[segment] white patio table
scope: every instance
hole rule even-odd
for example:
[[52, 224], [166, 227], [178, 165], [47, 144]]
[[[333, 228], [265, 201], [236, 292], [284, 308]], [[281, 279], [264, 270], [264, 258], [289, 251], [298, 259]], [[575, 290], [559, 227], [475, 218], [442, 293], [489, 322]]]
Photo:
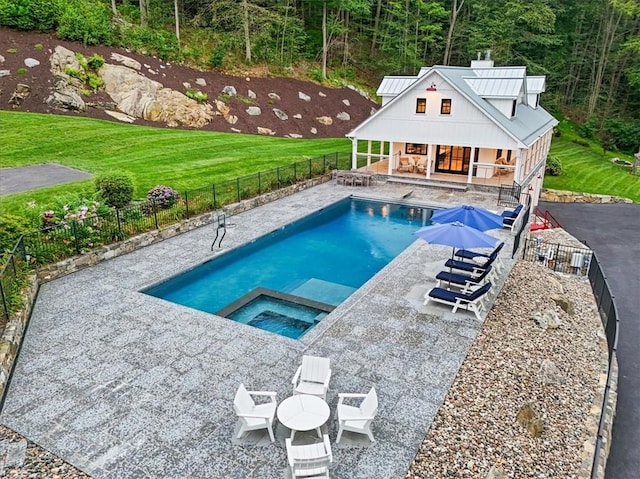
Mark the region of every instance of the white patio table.
[[322, 399], [318, 397], [309, 395], [299, 394], [290, 397], [281, 402], [277, 409], [277, 416], [279, 421], [285, 426], [291, 430], [291, 440], [293, 440], [296, 431], [308, 431], [316, 428], [319, 438], [323, 437], [319, 428], [329, 419], [330, 411], [328, 404]]

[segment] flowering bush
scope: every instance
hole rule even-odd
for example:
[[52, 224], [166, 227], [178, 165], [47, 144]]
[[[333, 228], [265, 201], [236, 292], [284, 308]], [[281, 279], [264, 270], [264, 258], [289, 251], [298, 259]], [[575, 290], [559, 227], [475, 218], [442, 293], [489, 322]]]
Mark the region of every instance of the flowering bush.
[[156, 206], [163, 209], [169, 208], [174, 205], [180, 196], [178, 192], [167, 186], [162, 185], [158, 185], [148, 191], [147, 196], [148, 201], [153, 202]]

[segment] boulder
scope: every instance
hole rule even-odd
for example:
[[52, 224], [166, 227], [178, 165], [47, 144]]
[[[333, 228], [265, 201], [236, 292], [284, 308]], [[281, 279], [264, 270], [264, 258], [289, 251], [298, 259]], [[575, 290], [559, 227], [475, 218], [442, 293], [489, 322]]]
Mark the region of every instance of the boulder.
[[316, 117], [316, 121], [321, 124], [327, 126], [329, 126], [333, 124], [333, 119], [330, 117], [326, 116], [322, 116], [320, 117]]
[[487, 474], [488, 475], [484, 478], [487, 479], [507, 479], [506, 473], [505, 473], [503, 469], [494, 465], [491, 468]]
[[548, 359], [544, 359], [541, 364], [540, 368], [537, 374], [538, 379], [540, 383], [544, 385], [553, 384], [560, 384], [564, 382], [564, 377], [554, 362]]
[[311, 101], [311, 97], [308, 95], [302, 92], [298, 92], [298, 96], [300, 100], [302, 100], [306, 102], [310, 102]]
[[5, 57], [2, 55], [0, 55], [0, 64], [4, 63], [5, 61]]
[[277, 118], [283, 121], [289, 120], [288, 119], [288, 115], [283, 111], [279, 109], [275, 108], [274, 107], [273, 112]]
[[110, 116], [120, 121], [128, 123], [133, 123], [135, 120], [135, 118], [120, 112], [109, 110], [105, 110], [105, 113]]
[[235, 96], [237, 95], [237, 91], [235, 87], [228, 85], [222, 89], [222, 93], [229, 96]]
[[220, 100], [216, 100], [215, 103], [217, 109], [222, 115], [226, 117], [229, 113], [230, 112], [230, 108], [227, 104]]
[[233, 125], [237, 123], [238, 119], [239, 118], [235, 115], [231, 114], [224, 117], [226, 122]]
[[67, 76], [64, 72], [66, 66], [68, 66], [76, 70], [81, 70], [82, 68], [74, 52], [62, 46], [57, 45], [49, 59], [51, 67], [51, 70], [54, 75], [61, 74]]
[[196, 84], [200, 86], [206, 86], [207, 84], [205, 79], [203, 78], [197, 78], [195, 81]]
[[303, 138], [303, 136], [299, 134], [293, 133], [289, 133], [291, 134], [286, 135], [287, 137], [292, 138], [297, 138], [295, 139]]
[[345, 106], [350, 106], [350, 101], [347, 99], [343, 99], [342, 102]]
[[317, 129], [314, 127], [313, 126], [310, 130], [310, 133], [314, 135], [318, 134], [317, 133]]
[[292, 118], [297, 119], [302, 119], [302, 115], [300, 114], [296, 114], [292, 116], [294, 117]]
[[[159, 107], [151, 110], [149, 119], [166, 122], [168, 126], [172, 127], [183, 126], [196, 128], [200, 128], [209, 123], [214, 118], [212, 105], [205, 103], [200, 103], [188, 97], [180, 92], [167, 88], [163, 88], [158, 91], [156, 103]], [[157, 113], [155, 120], [152, 116]]]
[[268, 94], [268, 98], [271, 98], [269, 99], [278, 101], [281, 99], [279, 95], [276, 93], [272, 92]]
[[38, 59], [31, 58], [28, 58], [24, 59], [24, 65], [30, 68], [33, 68], [40, 65], [40, 61], [36, 60]]
[[527, 402], [520, 410], [517, 415], [516, 419], [519, 424], [526, 429], [532, 437], [540, 437], [544, 430], [544, 425], [540, 417], [533, 404]]
[[546, 330], [551, 329], [558, 329], [561, 323], [559, 316], [557, 312], [551, 309], [549, 309], [542, 312], [537, 312], [531, 315], [530, 319], [534, 320], [541, 328]]
[[142, 66], [141, 63], [129, 57], [113, 52], [110, 57], [114, 61], [118, 62], [127, 67], [136, 70], [141, 70]]
[[550, 299], [554, 301], [562, 310], [571, 316], [573, 316], [575, 312], [575, 308], [573, 303], [570, 299], [565, 296], [556, 294], [550, 296]]
[[45, 101], [50, 107], [58, 109], [76, 111], [86, 111], [86, 106], [81, 96], [71, 87], [55, 89]]
[[275, 132], [272, 130], [268, 128], [261, 127], [257, 127], [257, 130], [258, 134], [262, 135], [266, 135], [271, 136], [275, 135]]
[[258, 98], [257, 97], [256, 93], [253, 91], [249, 89], [247, 94], [249, 98], [254, 99]]
[[24, 99], [28, 97], [30, 93], [30, 89], [29, 85], [19, 83], [16, 87], [9, 101], [10, 104], [18, 106], [22, 103]]
[[338, 119], [344, 121], [349, 121], [350, 119], [350, 115], [346, 112], [341, 112], [336, 115], [337, 120]]
[[5, 76], [9, 76], [10, 74], [10, 70], [0, 70], [0, 78], [4, 77]]
[[251, 106], [246, 109], [246, 113], [251, 116], [257, 116], [261, 115], [261, 111], [260, 107], [256, 106]]

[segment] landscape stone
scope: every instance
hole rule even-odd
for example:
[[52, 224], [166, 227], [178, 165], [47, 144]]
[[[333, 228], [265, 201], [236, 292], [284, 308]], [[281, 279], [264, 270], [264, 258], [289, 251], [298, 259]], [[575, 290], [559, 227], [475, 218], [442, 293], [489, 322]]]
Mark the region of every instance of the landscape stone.
[[129, 57], [113, 52], [110, 57], [111, 59], [120, 63], [125, 66], [139, 71], [142, 67], [141, 63]]
[[273, 111], [276, 117], [283, 121], [289, 120], [288, 119], [288, 115], [280, 109], [274, 108]]
[[237, 91], [235, 87], [233, 86], [227, 85], [222, 89], [222, 93], [226, 95], [232, 96], [236, 96], [237, 95]]
[[323, 125], [328, 126], [332, 125], [333, 123], [333, 119], [330, 117], [326, 116], [322, 116], [320, 117], [316, 117], [316, 121]]
[[248, 92], [248, 97], [252, 99], [256, 99], [257, 97], [256, 93], [253, 91], [249, 89]]
[[533, 404], [527, 402], [519, 411], [516, 418], [517, 422], [529, 432], [532, 437], [540, 437], [544, 430], [544, 426]]
[[224, 117], [227, 122], [228, 123], [232, 125], [236, 124], [238, 120], [238, 118], [236, 115], [230, 114]]
[[230, 112], [230, 108], [227, 104], [220, 100], [216, 100], [215, 103], [217, 109], [222, 115], [226, 117], [229, 113]]
[[158, 73], [152, 69], [148, 69], [148, 72], [153, 75], [157, 75]]
[[261, 111], [260, 107], [256, 106], [251, 106], [246, 109], [246, 113], [251, 116], [256, 116], [261, 115]]
[[303, 138], [303, 136], [299, 134], [293, 133], [291, 133], [287, 135], [288, 137], [293, 138]]
[[325, 93], [321, 92], [319, 92], [319, 96], [322, 97], [326, 97], [327, 95]]
[[76, 57], [74, 52], [62, 46], [57, 45], [49, 59], [52, 73], [55, 75], [60, 74], [68, 77], [64, 71], [67, 66], [77, 70], [81, 69], [80, 63]]
[[195, 81], [196, 84], [200, 86], [206, 86], [207, 84], [205, 79], [203, 78], [197, 78]]
[[273, 100], [279, 100], [281, 99], [279, 95], [276, 93], [272, 92], [268, 94], [268, 98], [272, 99]]
[[25, 84], [18, 84], [15, 89], [10, 99], [9, 98], [9, 103], [13, 105], [20, 105], [25, 98], [29, 96], [30, 92], [30, 87]]
[[147, 70], [148, 69], [152, 67], [151, 66], [145, 63], [144, 66]]
[[313, 135], [317, 134], [317, 129], [314, 127], [313, 127], [310, 129], [310, 133], [315, 134]]
[[10, 74], [10, 70], [0, 70], [0, 78], [5, 76], [9, 76]]
[[105, 113], [114, 118], [120, 121], [128, 123], [133, 123], [136, 119], [133, 117], [120, 112], [109, 110], [105, 110]]
[[2, 55], [0, 55], [0, 64], [5, 62], [5, 57]]
[[26, 58], [25, 60], [24, 58], [24, 63], [27, 67], [32, 68], [40, 65], [40, 63], [37, 59], [31, 58]]
[[236, 128], [231, 128], [231, 131], [238, 133], [241, 133], [241, 130]]
[[344, 105], [349, 106], [350, 106], [350, 101], [347, 99], [343, 99], [342, 101]]
[[271, 136], [275, 135], [275, 132], [272, 130], [268, 128], [261, 127], [257, 127], [257, 130], [258, 134], [263, 135], [267, 135]]
[[65, 88], [57, 89], [51, 93], [51, 95], [46, 99], [46, 103], [50, 106], [57, 109], [76, 111], [82, 111], [86, 110], [86, 106], [81, 96], [72, 88]]
[[498, 467], [494, 466], [492, 466], [487, 475], [484, 479], [507, 479], [507, 477], [503, 469]]
[[370, 115], [372, 115], [376, 113], [377, 109], [373, 107], [372, 107], [370, 111]]
[[191, 83], [189, 82], [183, 82], [182, 84], [185, 89], [190, 89], [191, 87]]
[[292, 118], [297, 119], [302, 119], [302, 115], [300, 114], [296, 114], [292, 116], [294, 117]]
[[306, 102], [310, 102], [311, 101], [311, 97], [308, 95], [302, 92], [298, 92], [298, 98]]
[[550, 296], [550, 299], [554, 301], [562, 310], [571, 316], [573, 316], [575, 312], [575, 308], [573, 302], [566, 297], [562, 295], [555, 294], [555, 295]]
[[538, 379], [543, 385], [554, 384], [560, 384], [564, 382], [564, 378], [562, 374], [554, 362], [548, 359], [544, 359], [541, 364], [540, 368], [538, 372]]
[[350, 115], [346, 112], [341, 112], [336, 115], [337, 120], [338, 119], [344, 121], [349, 121], [350, 119]]
[[531, 315], [530, 319], [534, 320], [541, 328], [546, 330], [551, 329], [557, 329], [561, 324], [559, 316], [557, 312], [551, 309], [549, 309], [542, 312], [537, 312]]

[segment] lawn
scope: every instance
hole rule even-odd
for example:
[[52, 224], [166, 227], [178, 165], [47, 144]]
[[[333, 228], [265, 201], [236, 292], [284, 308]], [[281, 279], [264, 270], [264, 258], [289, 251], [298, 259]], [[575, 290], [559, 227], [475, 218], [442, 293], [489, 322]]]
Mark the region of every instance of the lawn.
[[[214, 183], [339, 151], [350, 152], [351, 144], [346, 138], [309, 140], [266, 137], [254, 135], [233, 134], [136, 126], [86, 118], [0, 111], [0, 167], [13, 167], [44, 163], [56, 163], [99, 175], [104, 173], [123, 172], [131, 177], [135, 185], [134, 198], [144, 198], [148, 190], [159, 183], [181, 191], [202, 187]], [[45, 205], [48, 198], [65, 193], [94, 188], [92, 179], [65, 185], [43, 188], [36, 191], [11, 195], [0, 198], [0, 213], [10, 212], [22, 208], [30, 199]]]
[[553, 139], [550, 154], [560, 158], [563, 168], [563, 175], [555, 176], [545, 175], [544, 188], [618, 196], [632, 199], [635, 202], [640, 202], [640, 176], [635, 176], [622, 166], [613, 163], [609, 160], [615, 156], [632, 161], [631, 156], [608, 152], [604, 155], [601, 149], [591, 146], [583, 146], [574, 142], [572, 138], [563, 137]]

